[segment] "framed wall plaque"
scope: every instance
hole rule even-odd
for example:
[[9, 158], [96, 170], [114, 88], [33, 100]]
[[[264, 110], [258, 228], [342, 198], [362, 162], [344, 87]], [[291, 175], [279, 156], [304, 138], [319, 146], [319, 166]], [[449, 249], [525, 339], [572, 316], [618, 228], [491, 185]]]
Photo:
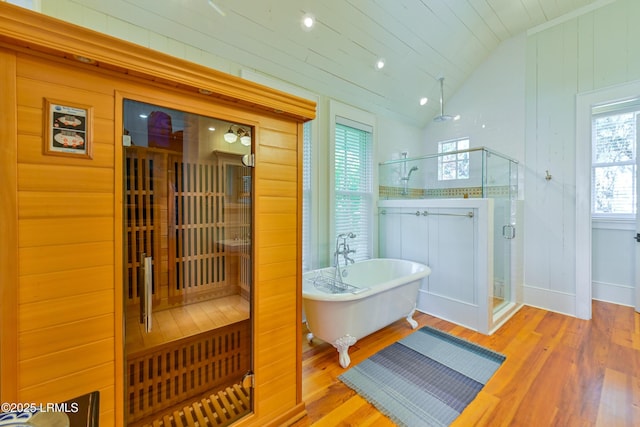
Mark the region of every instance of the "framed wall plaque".
[[45, 123], [44, 136], [44, 150], [45, 154], [67, 156], [71, 157], [92, 158], [92, 143], [91, 139], [92, 115], [93, 107], [64, 101], [45, 99], [44, 104]]

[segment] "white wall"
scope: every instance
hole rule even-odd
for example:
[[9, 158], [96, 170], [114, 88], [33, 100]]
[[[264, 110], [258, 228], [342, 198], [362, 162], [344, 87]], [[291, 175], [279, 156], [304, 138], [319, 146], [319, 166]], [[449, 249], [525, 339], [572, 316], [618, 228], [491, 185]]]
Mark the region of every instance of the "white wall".
[[592, 295], [594, 299], [630, 306], [634, 306], [635, 268], [635, 253], [637, 242], [630, 237], [635, 236], [635, 223], [627, 223], [619, 221], [605, 221], [599, 220], [593, 222], [592, 235], [592, 274], [593, 290]]
[[422, 134], [422, 130], [414, 126], [407, 125], [392, 118], [384, 117], [378, 117], [378, 161], [381, 162], [400, 158], [400, 153], [407, 152], [409, 157], [414, 157], [424, 154], [424, 142]]
[[[579, 307], [590, 306], [591, 281], [579, 280], [575, 272], [583, 267], [576, 261], [576, 218], [578, 214], [576, 202], [576, 96], [580, 93], [632, 81], [640, 77], [640, 56], [634, 47], [640, 39], [640, 2], [633, 0], [618, 0], [614, 2], [600, 2], [603, 7], [559, 20], [504, 42], [455, 94], [445, 95], [445, 114], [461, 115], [460, 121], [429, 124], [424, 131], [425, 153], [436, 153], [438, 141], [468, 136], [472, 147], [486, 146], [521, 161], [520, 193], [524, 198], [524, 268], [525, 280], [524, 303], [583, 317], [590, 317]], [[612, 271], [603, 272], [604, 264], [596, 263], [598, 277], [614, 277]], [[630, 274], [626, 265], [624, 277], [614, 280], [626, 281]], [[611, 240], [598, 235], [596, 244]], [[545, 179], [547, 170], [553, 176], [550, 181]], [[580, 193], [586, 189], [581, 185]]]
[[475, 71], [455, 94], [444, 94], [444, 112], [449, 115], [461, 115], [458, 121], [432, 122], [424, 129], [424, 154], [437, 153], [437, 141], [464, 137], [470, 137], [470, 147], [485, 146], [520, 161], [524, 161], [525, 119], [525, 61], [526, 39], [524, 34], [503, 42], [479, 68]]
[[[526, 277], [525, 302], [582, 317], [590, 317], [591, 282], [582, 272], [590, 269], [590, 263], [576, 260], [577, 251], [589, 251], [588, 245], [591, 229], [576, 220], [589, 213], [588, 197], [590, 189], [587, 172], [576, 175], [577, 171], [588, 170], [589, 156], [580, 156], [576, 164], [578, 143], [590, 145], [590, 138], [576, 139], [576, 95], [634, 80], [640, 76], [640, 56], [635, 46], [640, 38], [640, 3], [636, 0], [617, 0], [596, 10], [529, 34], [527, 45], [527, 116], [525, 214], [525, 273]], [[554, 178], [547, 182], [543, 177], [547, 168]], [[581, 152], [591, 152], [588, 148]]]

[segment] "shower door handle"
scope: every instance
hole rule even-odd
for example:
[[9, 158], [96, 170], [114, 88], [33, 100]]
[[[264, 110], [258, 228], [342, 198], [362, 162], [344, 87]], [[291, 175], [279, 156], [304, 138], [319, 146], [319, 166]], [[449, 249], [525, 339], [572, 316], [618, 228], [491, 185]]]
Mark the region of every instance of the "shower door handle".
[[153, 282], [153, 278], [152, 257], [146, 257], [146, 253], [142, 253], [140, 257], [141, 262], [138, 275], [138, 293], [140, 301], [140, 323], [144, 325], [145, 332], [150, 333], [152, 326], [152, 304]]
[[504, 225], [502, 230], [502, 234], [505, 239], [514, 239], [516, 234], [515, 226], [511, 225]]

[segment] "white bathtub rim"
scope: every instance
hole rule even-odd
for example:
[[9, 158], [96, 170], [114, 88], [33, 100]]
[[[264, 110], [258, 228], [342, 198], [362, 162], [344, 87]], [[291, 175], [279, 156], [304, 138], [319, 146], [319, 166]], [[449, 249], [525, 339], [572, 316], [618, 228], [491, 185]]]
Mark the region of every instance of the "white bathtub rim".
[[373, 260], [382, 260], [392, 262], [396, 261], [406, 264], [410, 264], [415, 268], [420, 269], [412, 273], [401, 276], [369, 288], [358, 288], [358, 291], [350, 293], [342, 293], [334, 294], [328, 293], [316, 288], [310, 281], [306, 280], [305, 276], [309, 277], [317, 272], [328, 271], [333, 272], [336, 267], [327, 267], [307, 272], [303, 275], [303, 298], [309, 300], [338, 302], [345, 301], [351, 301], [365, 298], [372, 295], [394, 288], [400, 285], [408, 284], [426, 277], [431, 273], [431, 269], [427, 265], [408, 260], [388, 258], [377, 258]]

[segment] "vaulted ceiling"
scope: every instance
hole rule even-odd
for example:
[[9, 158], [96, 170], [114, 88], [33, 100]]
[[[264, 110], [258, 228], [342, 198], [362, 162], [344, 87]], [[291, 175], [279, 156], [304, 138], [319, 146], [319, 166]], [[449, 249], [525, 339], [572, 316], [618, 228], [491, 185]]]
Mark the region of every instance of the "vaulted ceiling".
[[[527, 30], [583, 8], [596, 6], [606, 0], [223, 0], [76, 0], [81, 4], [166, 36], [169, 41], [178, 40], [194, 47], [193, 52], [185, 52], [187, 59], [195, 60], [205, 52], [247, 68], [275, 77], [314, 92], [381, 114], [389, 115], [421, 127], [440, 112], [440, 88], [438, 78], [444, 77], [445, 102], [501, 42]], [[301, 17], [309, 12], [317, 19], [312, 30], [304, 30], [301, 25]], [[378, 58], [384, 58], [386, 63], [384, 69], [378, 70], [373, 66]], [[430, 101], [424, 106], [419, 106], [419, 99], [425, 95]]]

